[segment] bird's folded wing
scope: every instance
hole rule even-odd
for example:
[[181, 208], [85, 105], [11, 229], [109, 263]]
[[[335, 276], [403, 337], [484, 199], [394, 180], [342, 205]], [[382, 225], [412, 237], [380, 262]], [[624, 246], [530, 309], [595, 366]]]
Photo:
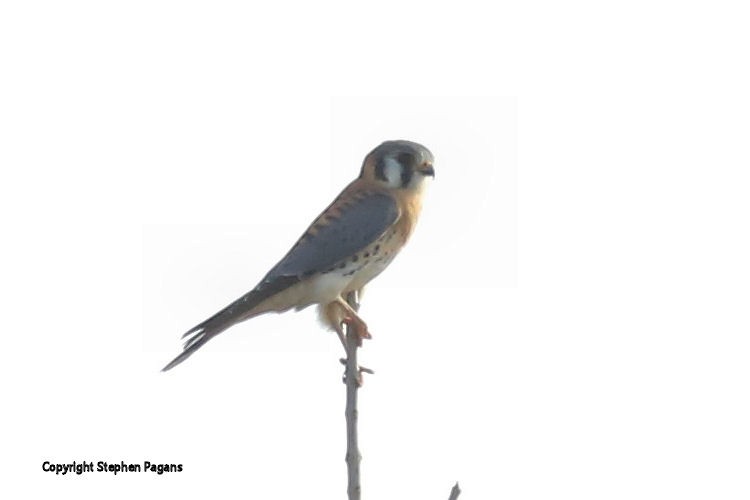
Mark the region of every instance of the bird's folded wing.
[[387, 192], [377, 191], [357, 191], [355, 195], [347, 196], [346, 189], [315, 221], [280, 262], [266, 275], [263, 282], [270, 283], [281, 277], [295, 276], [300, 278], [325, 271], [344, 259], [350, 257], [376, 241], [398, 220], [400, 213], [396, 200]]

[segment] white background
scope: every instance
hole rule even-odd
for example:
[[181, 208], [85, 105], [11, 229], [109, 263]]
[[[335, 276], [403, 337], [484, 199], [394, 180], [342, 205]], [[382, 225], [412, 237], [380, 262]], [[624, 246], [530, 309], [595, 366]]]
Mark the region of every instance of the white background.
[[[363, 498], [446, 498], [453, 480], [462, 482], [462, 499], [747, 498], [750, 437], [748, 338], [750, 109], [746, 19], [737, 3], [632, 2], [618, 7], [598, 2], [501, 4], [490, 8], [464, 1], [457, 10], [430, 4], [285, 4], [259, 10], [243, 3], [151, 2], [4, 3], [0, 10], [0, 200], [3, 226], [2, 456], [2, 495], [14, 498], [345, 498], [343, 391], [336, 338], [316, 326], [313, 312], [257, 318], [222, 335], [168, 375], [157, 372], [177, 352], [179, 334], [246, 290], [279, 258], [315, 214], [355, 175], [363, 154], [383, 138], [404, 137], [422, 141], [435, 152], [437, 175], [412, 243], [370, 289], [363, 309], [375, 337], [364, 349], [362, 362], [377, 370], [360, 393]], [[40, 471], [42, 461], [183, 462], [180, 474], [54, 476]], [[483, 101], [500, 116], [488, 124]], [[487, 261], [495, 244], [500, 262]]]

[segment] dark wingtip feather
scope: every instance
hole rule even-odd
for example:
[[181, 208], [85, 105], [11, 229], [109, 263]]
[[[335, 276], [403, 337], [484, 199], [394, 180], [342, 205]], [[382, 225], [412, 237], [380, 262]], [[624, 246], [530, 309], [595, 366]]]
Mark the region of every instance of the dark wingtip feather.
[[212, 338], [232, 325], [237, 319], [235, 311], [229, 306], [207, 320], [191, 329], [184, 334], [182, 338], [188, 337], [183, 346], [183, 352], [180, 354], [161, 370], [163, 373], [170, 370], [185, 360]]
[[201, 327], [200, 325], [189, 330], [180, 337], [183, 338], [183, 339], [191, 335], [202, 328]]
[[207, 335], [205, 329], [203, 331], [199, 328], [194, 328], [185, 335], [198, 331], [199, 333], [194, 337], [185, 342], [184, 350], [166, 366], [160, 370], [165, 372], [170, 370], [184, 361], [188, 358], [204, 344], [210, 340], [213, 335]]
[[168, 371], [184, 361], [209, 340], [213, 335], [207, 335], [205, 330], [186, 342], [183, 352], [181, 353], [160, 371], [164, 372]]

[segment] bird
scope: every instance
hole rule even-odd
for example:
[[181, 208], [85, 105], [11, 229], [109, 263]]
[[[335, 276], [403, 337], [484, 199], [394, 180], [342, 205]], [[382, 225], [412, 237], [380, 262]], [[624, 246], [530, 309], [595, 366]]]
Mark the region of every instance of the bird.
[[184, 334], [185, 341], [182, 352], [161, 370], [168, 371], [184, 361], [214, 337], [234, 325], [264, 313], [303, 309], [317, 304], [320, 320], [336, 333], [344, 344], [344, 325], [353, 328], [359, 343], [371, 336], [365, 322], [345, 299], [350, 292], [361, 296], [364, 286], [386, 269], [411, 236], [421, 212], [425, 187], [435, 176], [433, 154], [423, 145], [405, 140], [384, 141], [365, 156], [359, 174], [312, 223], [287, 253], [263, 278], [253, 289]]

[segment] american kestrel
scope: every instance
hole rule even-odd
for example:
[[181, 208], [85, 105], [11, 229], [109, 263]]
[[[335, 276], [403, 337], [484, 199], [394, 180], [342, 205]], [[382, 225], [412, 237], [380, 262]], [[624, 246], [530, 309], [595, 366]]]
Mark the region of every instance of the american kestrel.
[[283, 312], [291, 309], [300, 310], [313, 304], [318, 304], [321, 319], [343, 339], [343, 324], [351, 325], [362, 339], [370, 337], [366, 324], [344, 299], [351, 292], [359, 293], [364, 286], [386, 268], [411, 235], [421, 210], [423, 193], [427, 177], [434, 178], [433, 154], [421, 144], [403, 140], [383, 142], [365, 157], [360, 173], [314, 221], [286, 255], [271, 269], [255, 288], [183, 335], [188, 338], [181, 353], [162, 370], [167, 371], [182, 362], [212, 338], [237, 323], [267, 312]]

